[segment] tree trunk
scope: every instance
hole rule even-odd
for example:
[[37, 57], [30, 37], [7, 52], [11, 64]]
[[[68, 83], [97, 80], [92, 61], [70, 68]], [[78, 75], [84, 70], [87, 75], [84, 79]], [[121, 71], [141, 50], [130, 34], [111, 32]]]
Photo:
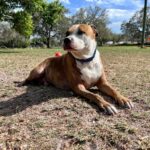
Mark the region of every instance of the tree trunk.
[[50, 41], [48, 36], [47, 41], [47, 48], [50, 48]]
[[51, 48], [51, 35], [52, 27], [50, 27], [48, 32], [47, 43], [47, 48]]

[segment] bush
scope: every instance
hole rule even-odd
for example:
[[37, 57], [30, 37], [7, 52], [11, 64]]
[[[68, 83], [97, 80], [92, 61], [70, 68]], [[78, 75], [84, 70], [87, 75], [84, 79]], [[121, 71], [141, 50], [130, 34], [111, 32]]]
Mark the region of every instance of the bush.
[[29, 46], [30, 44], [30, 40], [26, 38], [18, 33], [13, 29], [11, 29], [9, 24], [3, 23], [1, 23], [0, 26], [0, 47], [4, 47], [13, 48], [17, 47], [18, 48], [25, 48]]

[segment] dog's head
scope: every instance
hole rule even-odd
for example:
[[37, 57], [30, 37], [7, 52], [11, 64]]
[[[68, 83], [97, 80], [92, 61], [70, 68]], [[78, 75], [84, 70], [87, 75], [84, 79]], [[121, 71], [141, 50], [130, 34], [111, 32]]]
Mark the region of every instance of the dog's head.
[[64, 50], [66, 50], [72, 53], [84, 53], [82, 52], [87, 53], [89, 50], [92, 53], [91, 51], [94, 51], [96, 47], [97, 43], [96, 45], [96, 40], [97, 32], [95, 28], [95, 27], [92, 26], [87, 24], [78, 24], [71, 26], [66, 33], [66, 36], [64, 40]]

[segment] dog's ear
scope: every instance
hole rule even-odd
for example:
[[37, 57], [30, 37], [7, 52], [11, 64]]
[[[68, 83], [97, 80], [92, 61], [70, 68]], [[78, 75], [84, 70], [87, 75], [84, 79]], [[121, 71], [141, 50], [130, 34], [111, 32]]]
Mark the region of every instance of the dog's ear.
[[92, 24], [91, 27], [93, 30], [97, 38], [98, 34], [97, 30], [95, 26], [95, 25]]

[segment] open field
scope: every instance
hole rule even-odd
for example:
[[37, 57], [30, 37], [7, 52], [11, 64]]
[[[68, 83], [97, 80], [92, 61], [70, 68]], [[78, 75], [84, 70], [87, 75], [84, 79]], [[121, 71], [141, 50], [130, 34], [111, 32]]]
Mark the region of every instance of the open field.
[[[53, 55], [58, 49], [49, 50], [47, 49], [0, 49], [0, 149], [10, 149], [17, 148], [14, 150], [97, 150], [143, 150], [150, 149], [150, 48], [141, 49], [137, 47], [102, 47], [100, 49], [103, 62], [105, 66], [109, 81], [123, 94], [133, 100], [135, 107], [133, 110], [122, 109], [117, 106], [119, 113], [114, 116], [109, 116], [100, 110], [93, 104], [87, 102], [86, 99], [74, 95], [69, 91], [64, 91], [53, 87], [33, 86], [18, 87], [12, 82], [17, 81], [22, 81], [29, 73], [32, 68], [44, 59]], [[110, 100], [110, 98], [103, 94], [104, 98]], [[93, 92], [99, 92], [94, 89], [93, 88]]]

